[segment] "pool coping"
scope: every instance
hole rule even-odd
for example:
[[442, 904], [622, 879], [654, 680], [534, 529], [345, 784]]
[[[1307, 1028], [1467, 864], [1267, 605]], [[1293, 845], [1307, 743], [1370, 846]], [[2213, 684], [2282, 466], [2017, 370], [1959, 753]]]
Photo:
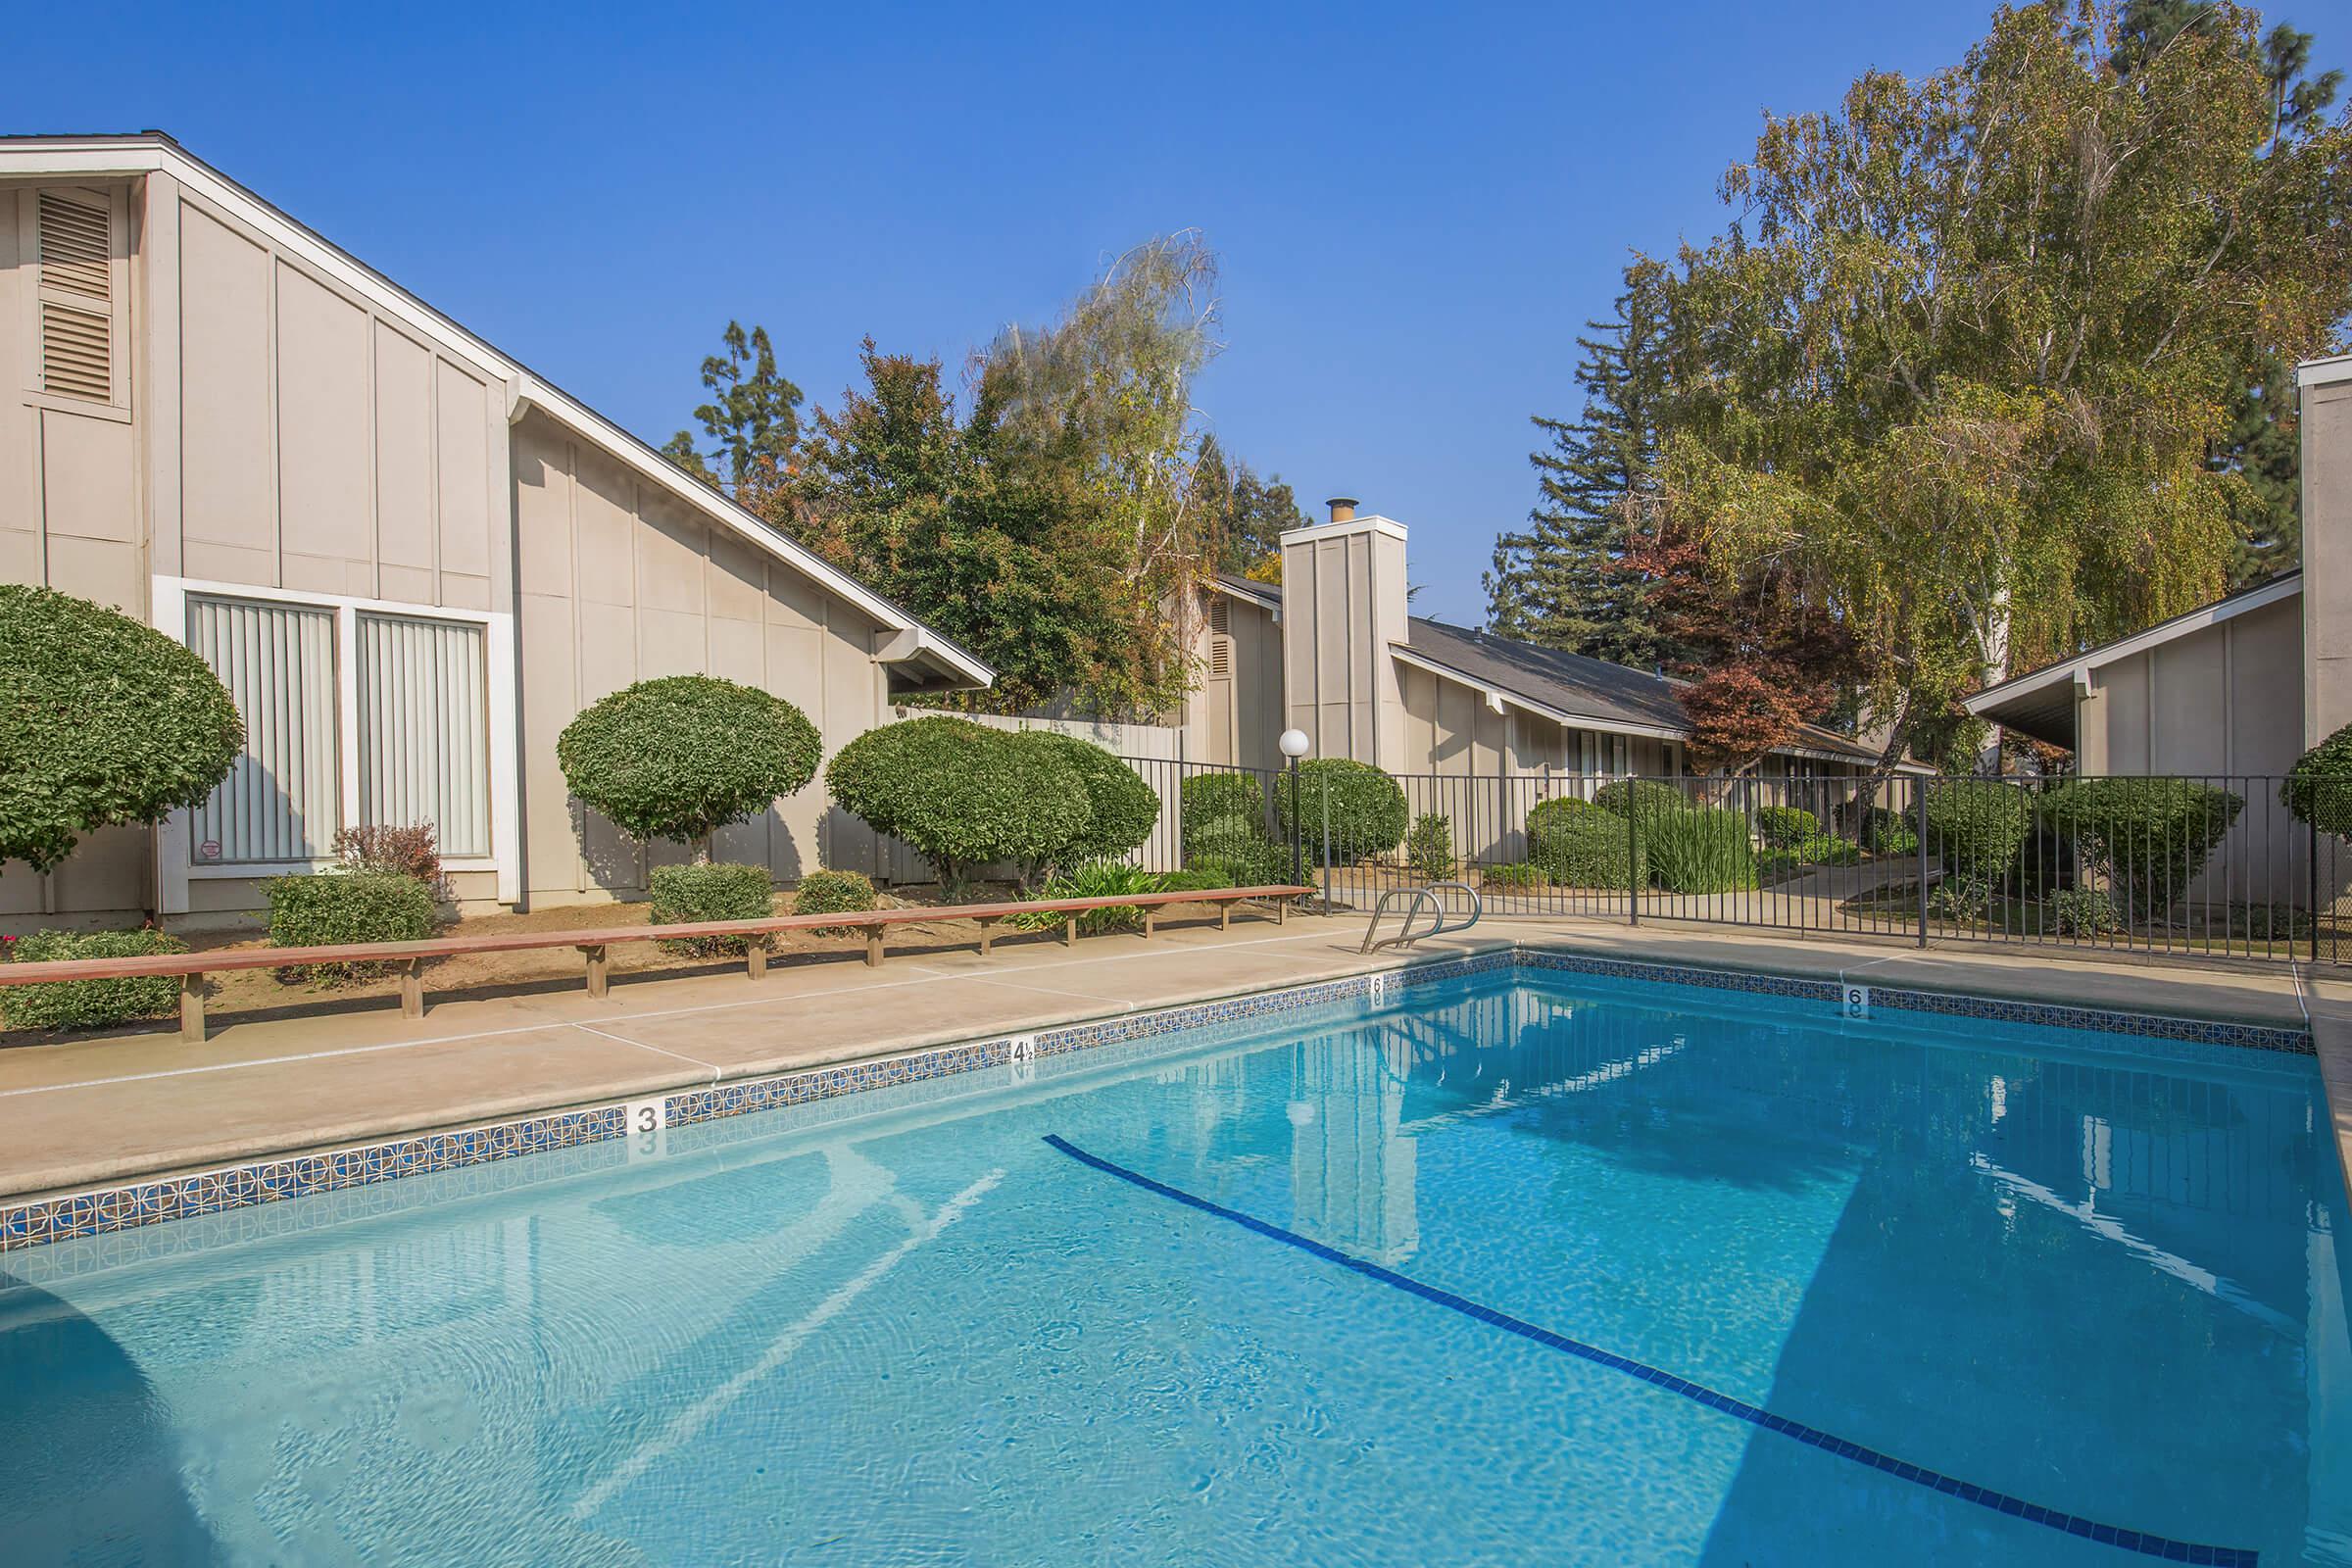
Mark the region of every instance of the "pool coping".
[[645, 1134], [1212, 1025], [1356, 999], [1382, 1004], [1393, 991], [1508, 967], [1526, 967], [1793, 998], [1855, 1008], [1981, 1018], [2129, 1034], [2237, 1050], [2316, 1054], [2312, 1028], [2036, 1001], [1913, 986], [1865, 986], [1858, 979], [1788, 972], [1788, 962], [1750, 965], [1718, 957], [1702, 963], [1631, 958], [1568, 938], [1512, 936], [1443, 952], [1402, 955], [1395, 962], [1340, 976], [1216, 995], [1161, 1006], [1120, 1009], [1036, 1029], [907, 1048], [734, 1080], [654, 1090], [637, 1099], [558, 1105], [530, 1114], [402, 1134], [337, 1147], [300, 1149], [206, 1168], [137, 1177], [0, 1202], [0, 1254], [485, 1163]]

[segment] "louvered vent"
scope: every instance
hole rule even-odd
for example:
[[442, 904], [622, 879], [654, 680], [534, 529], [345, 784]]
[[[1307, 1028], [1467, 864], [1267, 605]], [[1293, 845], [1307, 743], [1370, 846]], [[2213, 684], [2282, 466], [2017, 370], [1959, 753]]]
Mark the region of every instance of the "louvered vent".
[[111, 322], [107, 314], [69, 308], [44, 299], [41, 303], [42, 385], [45, 392], [99, 401], [108, 401], [112, 394], [111, 358]]
[[38, 214], [41, 279], [46, 286], [81, 294], [102, 302], [110, 298], [110, 270], [109, 215], [105, 207], [88, 205], [56, 192], [44, 191], [39, 195]]
[[1228, 678], [1231, 674], [1231, 639], [1224, 637], [1213, 637], [1210, 646], [1210, 675], [1214, 678]]
[[1209, 617], [1210, 630], [1219, 635], [1228, 634], [1230, 627], [1229, 602], [1220, 595], [1211, 599]]

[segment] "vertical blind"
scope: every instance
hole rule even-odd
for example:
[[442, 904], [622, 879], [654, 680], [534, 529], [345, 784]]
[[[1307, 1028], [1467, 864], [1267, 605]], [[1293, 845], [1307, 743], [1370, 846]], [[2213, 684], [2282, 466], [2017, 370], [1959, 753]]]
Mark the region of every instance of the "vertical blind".
[[357, 621], [360, 812], [364, 823], [398, 826], [428, 822], [436, 825], [441, 855], [452, 858], [491, 855], [485, 638], [481, 626], [366, 614]]
[[339, 817], [333, 612], [308, 608], [192, 599], [187, 604], [188, 641], [226, 686], [247, 728], [245, 748], [228, 776], [194, 812], [190, 844], [197, 863], [290, 861], [326, 856]]

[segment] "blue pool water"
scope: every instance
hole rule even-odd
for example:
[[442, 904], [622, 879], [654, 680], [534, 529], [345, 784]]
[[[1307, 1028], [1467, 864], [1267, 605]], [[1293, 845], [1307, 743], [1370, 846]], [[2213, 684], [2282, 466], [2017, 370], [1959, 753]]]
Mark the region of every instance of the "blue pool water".
[[154, 1228], [102, 1269], [61, 1248], [0, 1257], [0, 1562], [928, 1564], [2132, 1563], [2197, 1548], [2196, 1560], [2352, 1563], [2352, 1346], [2344, 1319], [2346, 1202], [2310, 1058], [1907, 1013], [1846, 1023], [1819, 1004], [1525, 970], [1422, 987], [1383, 1009], [1357, 1004], [667, 1133], [662, 1150], [596, 1146], [276, 1206], [271, 1237], [232, 1241], [250, 1214]]

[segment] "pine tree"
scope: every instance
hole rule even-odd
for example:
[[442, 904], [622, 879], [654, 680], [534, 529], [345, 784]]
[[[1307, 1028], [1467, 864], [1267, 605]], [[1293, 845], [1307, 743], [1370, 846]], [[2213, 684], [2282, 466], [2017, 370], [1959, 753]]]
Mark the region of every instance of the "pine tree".
[[1646, 263], [1628, 270], [1613, 320], [1588, 323], [1593, 334], [1577, 339], [1582, 355], [1575, 376], [1587, 395], [1582, 417], [1573, 421], [1534, 416], [1532, 421], [1548, 436], [1548, 445], [1531, 454], [1542, 496], [1525, 530], [1499, 536], [1484, 585], [1489, 598], [1489, 629], [1506, 636], [1648, 669], [1670, 659], [1673, 647], [1648, 612], [1646, 584], [1625, 563], [1631, 505], [1651, 480], [1658, 440], [1650, 408], [1658, 377], [1653, 278]]
[[706, 434], [717, 443], [717, 451], [707, 457], [698, 450], [692, 433], [681, 429], [660, 450], [691, 475], [726, 493], [740, 505], [781, 526], [786, 521], [789, 508], [786, 483], [800, 439], [801, 388], [781, 373], [765, 327], [757, 325], [748, 333], [732, 319], [722, 334], [723, 355], [706, 356], [700, 375], [713, 400], [693, 410]]
[[1282, 532], [1309, 525], [1312, 519], [1298, 504], [1293, 488], [1275, 473], [1260, 477], [1247, 462], [1231, 465], [1213, 435], [1203, 435], [1195, 468], [1196, 492], [1213, 513], [1214, 564], [1217, 571], [1238, 576], [1277, 556]]

